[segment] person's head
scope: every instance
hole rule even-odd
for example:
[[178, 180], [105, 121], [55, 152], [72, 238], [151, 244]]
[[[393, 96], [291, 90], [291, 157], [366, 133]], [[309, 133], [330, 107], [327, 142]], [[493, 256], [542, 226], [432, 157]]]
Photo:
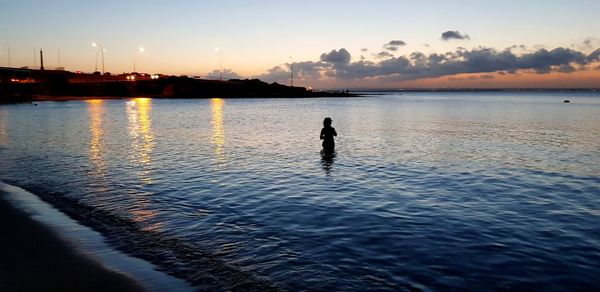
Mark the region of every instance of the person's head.
[[332, 119], [328, 117], [326, 117], [323, 122], [323, 124], [326, 128], [327, 127], [331, 126], [332, 122]]

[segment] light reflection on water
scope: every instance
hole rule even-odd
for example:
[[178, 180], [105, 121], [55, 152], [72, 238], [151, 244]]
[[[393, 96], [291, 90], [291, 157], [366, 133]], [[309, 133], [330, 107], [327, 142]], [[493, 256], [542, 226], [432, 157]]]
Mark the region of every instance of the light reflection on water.
[[0, 107], [0, 146], [8, 146], [9, 142], [9, 137], [7, 132], [8, 120], [8, 111], [5, 109]]
[[152, 179], [149, 173], [150, 165], [152, 161], [152, 153], [154, 146], [154, 134], [152, 130], [152, 122], [151, 118], [152, 102], [151, 98], [136, 98], [131, 100], [127, 101], [127, 114], [129, 123], [128, 126], [131, 145], [129, 152], [129, 157], [133, 163], [138, 165], [137, 170], [139, 176], [144, 183], [148, 184], [152, 183]]
[[[147, 185], [153, 183], [152, 174], [152, 153], [155, 146], [155, 139], [152, 127], [152, 99], [148, 98], [134, 98], [126, 102], [126, 108], [128, 120], [128, 130], [130, 145], [128, 156], [135, 172], [143, 184]], [[135, 207], [129, 210], [134, 221], [138, 223], [147, 223], [142, 229], [148, 231], [158, 231], [163, 227], [163, 222], [152, 222], [159, 211], [152, 208], [150, 198], [153, 193], [142, 189], [129, 194], [133, 199]]]
[[89, 154], [91, 162], [95, 170], [95, 175], [99, 178], [106, 176], [106, 165], [103, 159], [104, 133], [102, 125], [105, 113], [104, 100], [87, 100], [89, 116], [89, 127], [91, 135], [90, 148]]
[[[586, 94], [571, 96], [572, 104], [561, 104], [565, 96], [548, 94], [475, 94], [413, 93], [351, 99], [255, 99], [159, 100], [145, 99], [52, 103], [42, 103], [37, 107], [18, 105], [0, 107], [0, 141], [11, 141], [1, 148], [0, 177], [21, 186], [56, 191], [135, 222], [141, 230], [159, 232], [152, 235], [174, 237], [244, 271], [263, 276], [293, 290], [340, 290], [437, 288], [486, 288], [490, 283], [529, 288], [532, 283], [577, 287], [598, 283], [600, 244], [598, 221], [600, 178], [600, 97]], [[338, 134], [335, 157], [321, 156], [318, 136], [324, 116], [331, 116]], [[157, 261], [193, 270], [197, 268], [186, 259], [167, 259], [157, 255]], [[143, 254], [144, 245], [127, 247]], [[115, 242], [130, 242], [125, 234]], [[166, 255], [171, 252], [169, 244], [163, 246]], [[81, 169], [91, 169], [90, 175], [82, 174]]]
[[225, 154], [224, 150], [225, 140], [225, 132], [223, 124], [223, 109], [225, 101], [220, 98], [212, 98], [210, 101], [212, 117], [211, 119], [212, 131], [212, 140], [214, 144], [214, 152], [216, 160], [218, 165], [222, 165], [225, 161]]

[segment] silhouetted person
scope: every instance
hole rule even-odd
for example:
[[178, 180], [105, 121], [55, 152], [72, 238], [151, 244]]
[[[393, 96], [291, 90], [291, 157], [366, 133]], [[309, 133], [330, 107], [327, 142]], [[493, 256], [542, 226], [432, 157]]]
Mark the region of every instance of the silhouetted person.
[[322, 144], [324, 152], [329, 153], [333, 152], [335, 148], [335, 145], [334, 136], [337, 136], [335, 129], [331, 126], [332, 122], [331, 118], [327, 117], [326, 117], [323, 122], [323, 130], [322, 128], [320, 135], [320, 139], [324, 141], [323, 142]]

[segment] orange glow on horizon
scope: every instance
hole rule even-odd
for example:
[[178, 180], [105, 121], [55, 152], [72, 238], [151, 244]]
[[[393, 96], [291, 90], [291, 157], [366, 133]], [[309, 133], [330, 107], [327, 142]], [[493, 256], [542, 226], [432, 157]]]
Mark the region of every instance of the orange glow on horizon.
[[[600, 88], [600, 71], [596, 70], [586, 70], [569, 73], [552, 72], [547, 74], [538, 74], [534, 72], [518, 72], [515, 74], [501, 74], [497, 72], [487, 73], [476, 73], [451, 75], [434, 78], [430, 78], [414, 80], [394, 81], [379, 81], [371, 79], [357, 80], [351, 80], [351, 88], [449, 88]], [[322, 80], [315, 84], [319, 88], [337, 88], [342, 87], [338, 80]]]

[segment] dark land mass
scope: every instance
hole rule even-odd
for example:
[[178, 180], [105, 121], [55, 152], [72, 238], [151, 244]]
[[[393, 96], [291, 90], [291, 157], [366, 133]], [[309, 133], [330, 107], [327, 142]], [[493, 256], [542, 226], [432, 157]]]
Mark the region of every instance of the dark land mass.
[[308, 90], [304, 87], [288, 86], [275, 83], [268, 83], [255, 79], [232, 79], [225, 81], [200, 79], [181, 76], [152, 75], [141, 73], [132, 73], [113, 75], [109, 73], [103, 74], [97, 72], [90, 74], [57, 70], [41, 70], [6, 68], [0, 68], [0, 103], [17, 102], [26, 102], [40, 100], [61, 100], [95, 98], [118, 98], [141, 97], [166, 98], [267, 98], [346, 97], [357, 96], [346, 91], [316, 91]]
[[91, 259], [78, 253], [66, 242], [53, 233], [50, 229], [31, 219], [28, 215], [17, 209], [0, 197], [0, 229], [2, 233], [0, 237], [0, 291], [144, 291], [137, 283], [123, 275], [106, 269]]

